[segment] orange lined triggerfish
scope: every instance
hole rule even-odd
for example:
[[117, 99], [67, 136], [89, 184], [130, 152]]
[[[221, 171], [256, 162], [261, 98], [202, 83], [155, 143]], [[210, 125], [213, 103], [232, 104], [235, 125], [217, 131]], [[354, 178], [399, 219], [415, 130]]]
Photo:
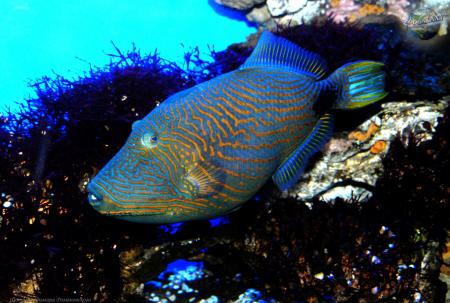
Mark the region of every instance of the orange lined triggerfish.
[[[326, 63], [319, 56], [269, 32], [264, 32], [251, 55], [241, 67], [236, 70], [172, 95], [142, 119], [133, 123], [131, 134], [123, 147], [92, 180], [88, 186], [89, 203], [100, 213], [135, 222], [150, 223], [167, 223], [210, 218], [225, 214], [236, 209], [255, 194], [271, 176], [280, 190], [288, 190], [299, 181], [309, 157], [326, 143], [332, 132], [332, 109], [358, 109], [385, 97], [383, 63], [371, 61], [357, 61], [346, 64], [326, 77]], [[315, 106], [322, 91], [335, 91], [337, 96], [329, 110], [319, 114]]]

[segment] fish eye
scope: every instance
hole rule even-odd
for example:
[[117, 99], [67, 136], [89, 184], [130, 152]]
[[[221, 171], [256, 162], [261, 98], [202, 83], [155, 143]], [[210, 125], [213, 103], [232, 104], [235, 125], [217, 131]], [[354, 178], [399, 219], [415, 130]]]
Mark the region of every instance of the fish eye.
[[157, 135], [158, 134], [151, 133], [147, 133], [142, 136], [141, 141], [144, 146], [151, 148], [157, 145], [158, 139], [159, 139]]

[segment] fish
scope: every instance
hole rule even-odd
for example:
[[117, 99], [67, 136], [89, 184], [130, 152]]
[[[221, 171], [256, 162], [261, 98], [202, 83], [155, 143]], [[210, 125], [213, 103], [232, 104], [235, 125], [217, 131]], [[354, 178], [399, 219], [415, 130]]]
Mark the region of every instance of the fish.
[[[280, 190], [286, 192], [299, 181], [310, 157], [321, 149], [331, 136], [335, 110], [361, 108], [384, 98], [388, 94], [384, 90], [385, 75], [382, 62], [360, 60], [345, 64], [326, 77], [327, 69], [326, 62], [320, 56], [266, 30], [261, 35], [255, 48], [247, 60], [237, 69], [170, 96], [141, 120], [133, 122], [131, 133], [125, 144], [111, 160], [92, 178], [87, 187], [89, 203], [102, 214], [133, 222], [163, 224], [193, 220], [209, 219], [227, 214], [241, 207], [247, 201], [271, 178]], [[316, 107], [322, 92], [334, 92], [335, 98], [328, 100], [331, 108], [319, 111]]]

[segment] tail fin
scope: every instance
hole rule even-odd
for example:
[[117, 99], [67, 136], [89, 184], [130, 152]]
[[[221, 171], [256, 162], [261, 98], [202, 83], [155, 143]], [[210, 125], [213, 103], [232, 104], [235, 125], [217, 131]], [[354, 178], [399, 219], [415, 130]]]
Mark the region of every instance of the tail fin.
[[383, 99], [387, 94], [384, 90], [385, 74], [382, 70], [383, 63], [372, 61], [355, 61], [347, 64], [341, 67], [334, 72], [326, 79], [321, 81], [326, 88], [338, 89], [338, 99], [335, 104], [334, 108], [341, 109], [354, 109], [362, 107]]

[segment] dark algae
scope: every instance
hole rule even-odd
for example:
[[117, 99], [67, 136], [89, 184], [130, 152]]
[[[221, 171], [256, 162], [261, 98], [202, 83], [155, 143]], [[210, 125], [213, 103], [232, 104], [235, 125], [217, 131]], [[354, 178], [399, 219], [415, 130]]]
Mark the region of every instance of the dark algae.
[[[0, 117], [0, 280], [1, 284], [0, 301], [54, 298], [69, 298], [94, 302], [149, 302], [150, 298], [166, 296], [168, 284], [186, 285], [184, 292], [172, 289], [169, 296], [176, 295], [176, 302], [188, 302], [194, 296], [198, 302], [218, 296], [221, 302], [235, 302], [243, 293], [256, 302], [412, 302], [445, 302], [446, 285], [439, 278], [443, 250], [447, 242], [450, 222], [449, 142], [450, 124], [448, 107], [440, 120], [432, 139], [418, 146], [412, 136], [406, 149], [399, 141], [394, 141], [384, 161], [385, 171], [373, 190], [373, 196], [365, 202], [337, 200], [325, 202], [317, 200], [310, 203], [282, 197], [271, 181], [238, 210], [214, 222], [204, 220], [169, 226], [145, 225], [116, 220], [98, 214], [87, 202], [86, 184], [116, 153], [130, 134], [132, 122], [139, 120], [170, 95], [237, 68], [250, 54], [257, 40], [255, 35], [245, 44], [233, 45], [223, 52], [212, 52], [208, 58], [202, 58], [196, 49], [185, 55], [190, 66], [187, 70], [164, 60], [157, 53], [146, 55], [134, 48], [129, 53], [115, 49], [109, 65], [99, 68], [93, 67], [78, 79], [67, 79], [61, 76], [45, 77], [31, 83], [38, 97], [27, 100], [17, 115], [8, 114]], [[350, 61], [364, 59], [384, 62], [389, 94], [384, 102], [402, 100], [441, 100], [449, 92], [450, 62], [445, 53], [446, 44], [439, 50], [427, 51], [402, 39], [401, 29], [395, 22], [360, 24], [346, 27], [325, 21], [282, 29], [278, 34], [324, 57], [331, 71]], [[349, 131], [380, 109], [379, 103], [351, 113], [337, 113], [336, 131]], [[166, 266], [179, 259], [190, 261], [193, 265], [178, 276]], [[325, 107], [329, 96], [323, 95]]]

